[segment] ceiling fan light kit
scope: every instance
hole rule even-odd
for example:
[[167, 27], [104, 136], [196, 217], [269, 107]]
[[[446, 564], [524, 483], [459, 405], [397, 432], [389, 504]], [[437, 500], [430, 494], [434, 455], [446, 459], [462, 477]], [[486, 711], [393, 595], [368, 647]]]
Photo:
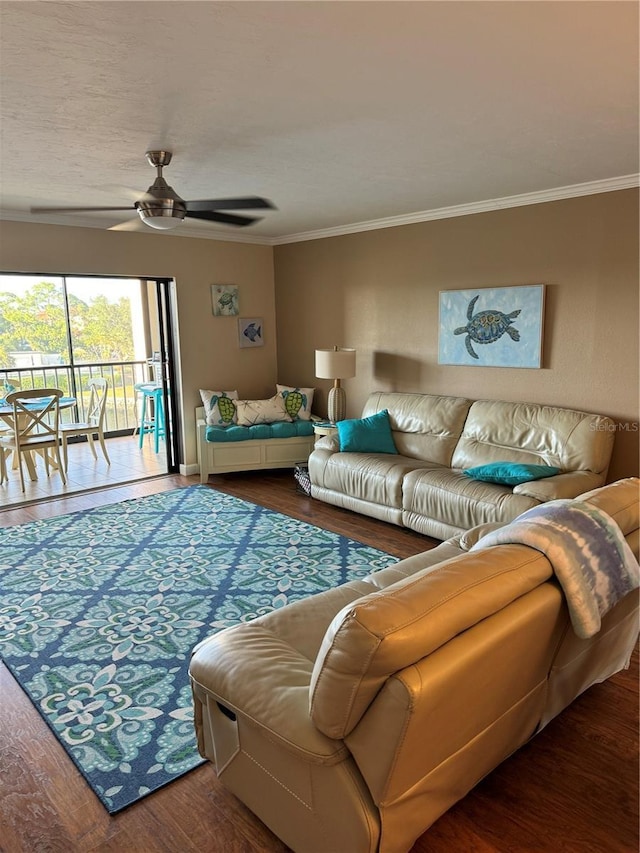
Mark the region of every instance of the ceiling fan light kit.
[[150, 205], [146, 203], [136, 203], [136, 208], [142, 222], [151, 227], [158, 230], [171, 230], [177, 227], [183, 222], [186, 215], [186, 211], [181, 211], [172, 205], [164, 205], [160, 207], [156, 205]]
[[[267, 199], [259, 197], [246, 197], [219, 199], [184, 201], [162, 177], [162, 169], [170, 163], [172, 158], [172, 152], [160, 150], [146, 152], [146, 157], [150, 165], [157, 169], [157, 178], [142, 197], [133, 203], [132, 208], [137, 211], [141, 221], [146, 225], [157, 230], [172, 230], [179, 226], [187, 217], [240, 227], [249, 225], [260, 220], [260, 218], [219, 212], [225, 210], [248, 209], [275, 209], [273, 204]], [[32, 213], [51, 212], [85, 212], [119, 210], [130, 210], [132, 207], [48, 208], [31, 208]], [[112, 226], [115, 230], [129, 226], [125, 223], [121, 226]]]

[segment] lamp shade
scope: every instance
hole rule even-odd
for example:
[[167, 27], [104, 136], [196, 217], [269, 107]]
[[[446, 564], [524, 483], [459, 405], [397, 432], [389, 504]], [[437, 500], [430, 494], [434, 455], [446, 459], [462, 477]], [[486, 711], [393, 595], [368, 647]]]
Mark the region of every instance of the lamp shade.
[[344, 379], [356, 376], [356, 350], [351, 348], [336, 348], [332, 349], [319, 349], [315, 351], [315, 374], [317, 378], [330, 379]]

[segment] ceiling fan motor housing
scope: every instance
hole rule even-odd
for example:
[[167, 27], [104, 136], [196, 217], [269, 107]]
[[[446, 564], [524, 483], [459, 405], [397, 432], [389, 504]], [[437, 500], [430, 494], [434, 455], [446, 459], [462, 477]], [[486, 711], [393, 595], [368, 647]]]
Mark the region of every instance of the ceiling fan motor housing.
[[[187, 212], [186, 204], [183, 200], [163, 178], [160, 174], [148, 189], [144, 197], [133, 203], [142, 221], [154, 228], [161, 230], [167, 230], [173, 227], [179, 222], [183, 221]], [[164, 161], [164, 165], [170, 161], [172, 155], [167, 152], [148, 152], [147, 157], [152, 165], [157, 165], [160, 172], [163, 162], [152, 162], [152, 155], [166, 154], [168, 158]]]

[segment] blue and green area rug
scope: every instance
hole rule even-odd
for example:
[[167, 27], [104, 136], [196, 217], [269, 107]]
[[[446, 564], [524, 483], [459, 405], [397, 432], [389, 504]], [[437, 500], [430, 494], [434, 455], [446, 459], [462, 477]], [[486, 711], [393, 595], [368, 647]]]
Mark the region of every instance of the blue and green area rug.
[[392, 556], [322, 529], [199, 485], [0, 530], [0, 655], [108, 811], [113, 814], [202, 763], [196, 747], [188, 667], [191, 650], [200, 640], [215, 632], [397, 562]]

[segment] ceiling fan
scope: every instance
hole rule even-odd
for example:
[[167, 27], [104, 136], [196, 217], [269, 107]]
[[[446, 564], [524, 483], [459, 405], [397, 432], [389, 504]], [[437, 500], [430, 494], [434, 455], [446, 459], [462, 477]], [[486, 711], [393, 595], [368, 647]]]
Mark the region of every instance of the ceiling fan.
[[[179, 226], [186, 217], [241, 227], [260, 221], [260, 217], [245, 216], [219, 211], [234, 210], [276, 209], [269, 200], [258, 197], [247, 197], [201, 200], [183, 200], [163, 178], [161, 170], [171, 162], [172, 153], [168, 151], [154, 150], [146, 152], [146, 157], [150, 165], [157, 169], [157, 177], [146, 193], [128, 206], [108, 207], [31, 207], [31, 213], [61, 213], [136, 210], [142, 222], [153, 228], [161, 230], [170, 230]], [[138, 220], [131, 220], [114, 226], [110, 230], [132, 230], [138, 226]]]

